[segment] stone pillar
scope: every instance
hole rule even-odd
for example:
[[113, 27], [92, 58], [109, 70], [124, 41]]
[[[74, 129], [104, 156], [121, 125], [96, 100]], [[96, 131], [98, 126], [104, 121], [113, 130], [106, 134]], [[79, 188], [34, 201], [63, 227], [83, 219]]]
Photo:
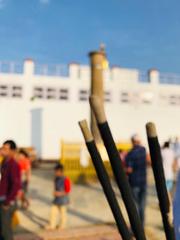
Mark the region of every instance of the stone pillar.
[[34, 73], [34, 63], [32, 59], [26, 59], [24, 62], [24, 74], [27, 75], [33, 75]]
[[[103, 76], [103, 64], [105, 60], [105, 52], [101, 50], [100, 51], [96, 51], [90, 52], [89, 57], [90, 57], [91, 73], [91, 95], [95, 95], [99, 97], [103, 100], [104, 100], [104, 95]], [[91, 130], [93, 135], [96, 142], [97, 143], [101, 142], [101, 138], [100, 135], [96, 122], [95, 118], [91, 110]]]
[[148, 79], [151, 84], [159, 84], [159, 71], [156, 69], [150, 69], [148, 72]]
[[80, 76], [79, 75], [79, 71], [80, 67], [79, 64], [75, 63], [71, 63], [69, 66], [69, 72], [70, 78], [74, 79], [78, 79]]

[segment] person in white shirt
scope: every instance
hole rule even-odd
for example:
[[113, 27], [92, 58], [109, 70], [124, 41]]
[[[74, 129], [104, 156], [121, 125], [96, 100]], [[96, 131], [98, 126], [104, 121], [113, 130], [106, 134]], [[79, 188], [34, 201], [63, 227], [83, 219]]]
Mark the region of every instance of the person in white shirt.
[[170, 148], [170, 144], [169, 142], [165, 142], [161, 152], [162, 153], [162, 157], [164, 170], [166, 181], [166, 186], [169, 194], [171, 194], [173, 189], [174, 173], [175, 156], [174, 151]]

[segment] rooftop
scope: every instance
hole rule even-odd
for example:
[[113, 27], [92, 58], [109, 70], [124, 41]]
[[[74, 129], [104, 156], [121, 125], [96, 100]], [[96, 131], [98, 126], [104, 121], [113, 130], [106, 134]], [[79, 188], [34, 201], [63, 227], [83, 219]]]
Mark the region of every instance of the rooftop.
[[[0, 73], [7, 74], [23, 74], [25, 69], [25, 64], [30, 62], [31, 65], [32, 63], [32, 67], [33, 75], [59, 77], [69, 77], [70, 75], [70, 69], [72, 65], [76, 65], [77, 69], [78, 67], [80, 72], [85, 69], [86, 71], [88, 66], [84, 66], [77, 64], [72, 63], [68, 65], [62, 64], [43, 64], [35, 63], [31, 60], [28, 59], [23, 62], [12, 62], [14, 61], [8, 62], [4, 61], [0, 61]], [[156, 71], [158, 74], [159, 82], [162, 84], [172, 84], [179, 85], [180, 83], [180, 74], [172, 73], [162, 73], [157, 71], [159, 70], [152, 69], [147, 71], [143, 71], [135, 69], [127, 69], [129, 68], [125, 69], [131, 71], [133, 70], [138, 72], [138, 74], [139, 82], [146, 83], [150, 82], [150, 76], [149, 78], [150, 71]], [[123, 68], [119, 67], [112, 67], [107, 70], [108, 74], [106, 75], [110, 76], [114, 68], [121, 70]]]

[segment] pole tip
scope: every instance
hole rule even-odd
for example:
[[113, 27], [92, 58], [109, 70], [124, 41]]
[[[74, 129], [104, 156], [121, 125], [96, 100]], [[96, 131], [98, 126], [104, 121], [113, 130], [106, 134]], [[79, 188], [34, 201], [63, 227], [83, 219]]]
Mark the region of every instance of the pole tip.
[[90, 131], [86, 120], [83, 120], [78, 122], [81, 129], [83, 135], [86, 142], [90, 142], [93, 141], [93, 137]]
[[152, 122], [148, 122], [146, 125], [147, 136], [149, 137], [153, 137], [151, 138], [156, 137], [157, 137], [157, 133], [155, 124]]

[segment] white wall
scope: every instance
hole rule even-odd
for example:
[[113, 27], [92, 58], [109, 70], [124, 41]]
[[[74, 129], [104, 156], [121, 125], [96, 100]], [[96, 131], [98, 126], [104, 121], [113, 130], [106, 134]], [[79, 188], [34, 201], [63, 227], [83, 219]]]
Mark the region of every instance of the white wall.
[[[90, 72], [88, 67], [75, 64], [70, 65], [69, 76], [63, 77], [38, 76], [33, 74], [34, 68], [34, 63], [29, 60], [25, 62], [24, 74], [4, 74], [0, 73], [0, 85], [4, 84], [11, 85], [21, 85], [23, 88], [23, 97], [19, 99], [8, 97], [4, 98], [0, 96], [0, 111], [1, 115], [0, 134], [0, 143], [9, 138], [16, 140], [19, 146], [30, 146], [34, 144], [43, 159], [57, 159], [60, 155], [60, 143], [61, 139], [69, 141], [83, 141], [82, 135], [77, 122], [85, 118], [89, 120], [90, 116], [90, 111], [88, 101], [79, 102], [78, 95], [80, 89], [90, 89]], [[155, 69], [150, 76], [150, 83], [138, 83], [139, 72], [135, 69], [122, 69], [116, 67], [105, 72], [105, 90], [111, 91], [111, 102], [106, 102], [105, 105], [107, 116], [115, 140], [128, 140], [131, 135], [136, 132], [140, 134], [146, 144], [145, 125], [148, 121], [154, 121], [157, 125], [159, 135], [161, 141], [171, 136], [180, 135], [180, 114], [179, 110], [180, 104], [170, 105], [168, 101], [168, 97], [175, 94], [180, 97], [180, 86], [162, 85], [158, 84], [159, 78], [159, 74]], [[31, 101], [34, 86], [53, 87], [57, 89], [65, 87], [69, 89], [69, 100], [49, 99], [37, 99]], [[130, 94], [130, 103], [121, 103], [120, 98], [122, 90]], [[152, 95], [152, 100], [151, 104], [142, 103], [144, 94]], [[167, 100], [160, 99], [159, 95], [167, 95]], [[32, 114], [35, 114], [33, 118], [35, 122], [32, 122]]]

